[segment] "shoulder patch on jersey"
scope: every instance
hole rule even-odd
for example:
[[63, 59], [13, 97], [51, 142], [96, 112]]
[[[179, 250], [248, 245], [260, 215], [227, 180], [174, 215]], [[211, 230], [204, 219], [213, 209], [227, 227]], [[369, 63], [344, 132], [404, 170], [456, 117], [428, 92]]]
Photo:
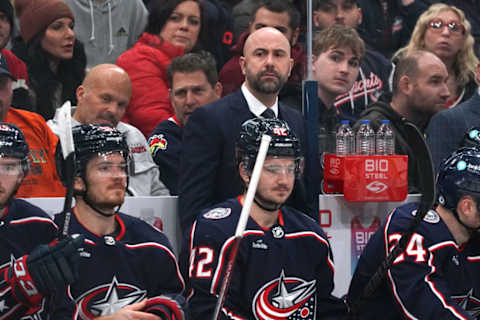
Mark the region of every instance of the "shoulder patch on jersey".
[[[440, 222], [440, 218], [437, 212], [433, 210], [429, 210], [423, 219], [426, 222], [430, 223], [435, 224]], [[416, 216], [417, 210], [413, 210], [412, 213], [413, 216]]]
[[230, 215], [231, 211], [231, 208], [215, 208], [203, 214], [203, 217], [207, 219], [221, 219], [226, 217]]
[[156, 153], [155, 152], [159, 150], [163, 150], [163, 151], [167, 149], [168, 142], [164, 135], [162, 134], [152, 135], [148, 140], [149, 147], [152, 155]]

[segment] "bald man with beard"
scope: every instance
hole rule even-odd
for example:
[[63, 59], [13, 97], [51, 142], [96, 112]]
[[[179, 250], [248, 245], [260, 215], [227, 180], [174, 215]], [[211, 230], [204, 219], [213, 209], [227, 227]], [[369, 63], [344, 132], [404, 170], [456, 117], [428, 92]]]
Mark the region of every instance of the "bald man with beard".
[[[245, 76], [245, 81], [241, 88], [231, 94], [195, 110], [191, 115], [184, 129], [183, 144], [183, 153], [181, 157], [179, 187], [180, 191], [179, 202], [179, 213], [183, 230], [188, 229], [202, 209], [209, 207], [226, 199], [242, 194], [243, 185], [236, 169], [235, 158], [235, 145], [238, 138], [241, 126], [246, 120], [256, 117], [277, 117], [287, 122], [304, 147], [305, 137], [304, 121], [300, 113], [286, 105], [278, 101], [278, 94], [290, 74], [293, 64], [290, 54], [291, 50], [289, 41], [279, 30], [270, 27], [266, 27], [253, 32], [246, 41], [243, 54], [240, 60], [242, 72]], [[309, 211], [306, 207], [314, 199], [306, 196], [303, 177], [296, 180], [294, 191], [288, 202], [293, 206], [303, 212]], [[271, 116], [264, 115], [265, 110], [270, 110]]]
[[[168, 191], [159, 178], [159, 170], [152, 158], [145, 138], [138, 129], [133, 126], [120, 121], [129, 103], [132, 91], [131, 82], [127, 73], [121, 68], [113, 64], [101, 64], [92, 68], [87, 74], [81, 85], [77, 88], [76, 93], [78, 104], [72, 116], [72, 125], [89, 124], [108, 124], [125, 134], [134, 162], [134, 173], [129, 177], [128, 196], [150, 196], [169, 195]], [[58, 136], [59, 126], [59, 116], [58, 111], [54, 119], [47, 121], [50, 127]]]

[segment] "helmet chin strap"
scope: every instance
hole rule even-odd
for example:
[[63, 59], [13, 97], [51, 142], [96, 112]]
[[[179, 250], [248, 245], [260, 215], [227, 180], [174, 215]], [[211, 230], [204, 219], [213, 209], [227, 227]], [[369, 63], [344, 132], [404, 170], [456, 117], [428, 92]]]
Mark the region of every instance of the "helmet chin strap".
[[254, 201], [258, 206], [264, 210], [271, 212], [273, 212], [277, 211], [280, 207], [281, 205], [279, 204], [275, 204], [271, 207], [270, 208], [265, 206], [266, 205], [261, 204], [260, 201], [258, 201], [257, 197], [254, 197]]
[[87, 195], [88, 193], [88, 184], [85, 179], [83, 179], [85, 183], [85, 189], [81, 194], [83, 199], [85, 203], [95, 211], [101, 215], [105, 217], [111, 217], [117, 214], [119, 211], [121, 207], [121, 205], [118, 206], [116, 210], [112, 213], [108, 212], [105, 212], [101, 210], [96, 206], [90, 200]]

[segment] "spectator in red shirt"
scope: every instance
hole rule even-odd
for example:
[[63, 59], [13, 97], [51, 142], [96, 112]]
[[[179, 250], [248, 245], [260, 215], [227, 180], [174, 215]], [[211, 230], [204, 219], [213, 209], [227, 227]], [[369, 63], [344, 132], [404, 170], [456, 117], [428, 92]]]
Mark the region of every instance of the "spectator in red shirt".
[[12, 104], [15, 106], [24, 104], [29, 99], [28, 90], [28, 76], [26, 64], [16, 56], [9, 50], [5, 48], [10, 40], [14, 24], [13, 15], [13, 7], [10, 1], [0, 1], [0, 52], [6, 59], [10, 73], [14, 76], [15, 79], [13, 83], [14, 96]]
[[138, 128], [147, 138], [158, 124], [174, 115], [174, 111], [169, 99], [166, 69], [172, 59], [196, 49], [202, 28], [202, 6], [200, 0], [169, 0], [155, 2], [151, 7], [147, 25], [145, 31], [133, 47], [122, 54], [117, 60], [117, 64], [127, 72], [132, 82], [132, 96], [128, 107], [122, 121], [129, 123]]

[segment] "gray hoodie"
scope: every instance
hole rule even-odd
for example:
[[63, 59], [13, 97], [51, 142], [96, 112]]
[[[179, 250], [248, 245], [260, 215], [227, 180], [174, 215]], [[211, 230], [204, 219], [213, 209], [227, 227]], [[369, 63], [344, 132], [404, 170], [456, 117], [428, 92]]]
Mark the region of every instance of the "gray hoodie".
[[132, 47], [144, 30], [147, 23], [148, 13], [142, 0], [64, 0], [72, 8], [75, 18], [75, 26], [74, 28], [76, 36], [84, 45], [87, 58], [87, 69], [101, 63], [115, 63], [120, 54]]
[[[149, 147], [145, 138], [141, 132], [136, 128], [123, 122], [118, 122], [116, 129], [125, 134], [126, 138], [134, 164], [134, 172], [129, 179], [128, 194], [132, 196], [166, 196], [170, 195], [168, 190], [160, 180], [160, 175], [158, 166], [154, 162], [149, 150]], [[55, 117], [47, 122], [51, 130], [58, 136], [61, 129], [60, 120], [59, 109], [57, 109]], [[81, 124], [72, 118], [72, 127], [76, 126]], [[72, 106], [72, 112], [76, 108]]]

